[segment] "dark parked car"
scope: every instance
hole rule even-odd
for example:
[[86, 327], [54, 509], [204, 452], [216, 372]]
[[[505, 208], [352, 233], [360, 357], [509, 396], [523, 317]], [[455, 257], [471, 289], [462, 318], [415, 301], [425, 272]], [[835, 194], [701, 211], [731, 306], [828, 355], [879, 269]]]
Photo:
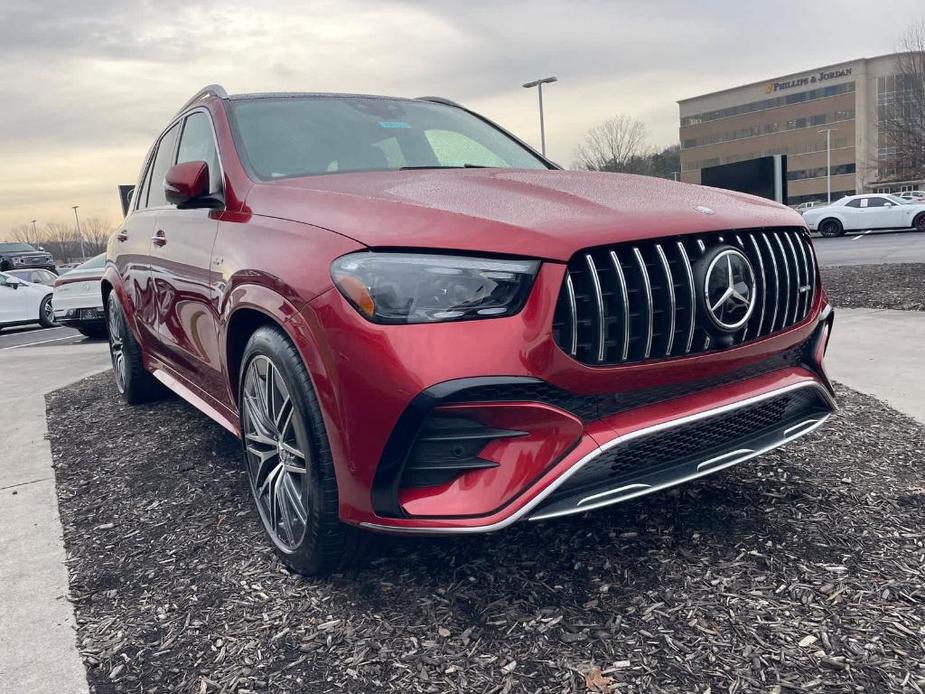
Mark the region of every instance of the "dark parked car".
[[582, 512], [654, 492], [727, 468], [811, 432], [836, 406], [822, 363], [832, 321], [805, 224], [797, 212], [760, 198], [653, 178], [561, 170], [498, 126], [447, 100], [316, 94], [230, 95], [210, 86], [184, 105], [154, 144], [144, 163], [123, 227], [110, 240], [103, 287], [116, 385], [131, 404], [153, 396], [160, 381], [242, 439], [243, 456], [256, 506], [268, 536], [287, 565], [306, 574], [327, 571], [356, 556], [368, 530], [398, 533], [470, 533], [497, 530], [513, 523]]
[[53, 271], [55, 270], [55, 264], [51, 254], [26, 243], [0, 243], [0, 271], [29, 268], [43, 268]]

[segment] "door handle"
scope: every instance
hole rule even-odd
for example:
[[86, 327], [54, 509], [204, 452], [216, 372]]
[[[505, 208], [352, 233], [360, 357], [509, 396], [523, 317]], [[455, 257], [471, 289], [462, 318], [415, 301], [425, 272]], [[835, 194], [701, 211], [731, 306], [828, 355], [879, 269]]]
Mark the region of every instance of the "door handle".
[[122, 230], [116, 235], [116, 239], [121, 242], [124, 242], [128, 240], [128, 235], [126, 230]]
[[164, 231], [159, 229], [151, 238], [151, 240], [155, 245], [160, 247], [165, 245], [167, 242]]

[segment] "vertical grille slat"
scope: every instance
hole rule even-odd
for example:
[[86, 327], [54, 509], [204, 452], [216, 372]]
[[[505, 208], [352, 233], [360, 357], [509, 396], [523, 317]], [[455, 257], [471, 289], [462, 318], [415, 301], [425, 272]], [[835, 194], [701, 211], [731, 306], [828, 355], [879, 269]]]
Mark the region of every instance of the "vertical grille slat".
[[606, 327], [604, 309], [604, 301], [597, 269], [595, 262], [591, 254], [586, 254], [585, 257], [594, 290], [594, 299], [597, 310], [597, 330], [596, 334], [597, 354], [597, 361], [603, 363], [604, 359], [606, 332]]
[[687, 252], [682, 241], [677, 241], [677, 246], [681, 260], [685, 270], [685, 275], [689, 290], [689, 316], [688, 329], [684, 353], [687, 354], [691, 351], [696, 323], [696, 297], [694, 284], [693, 271]]
[[629, 315], [629, 303], [626, 279], [618, 256], [616, 251], [610, 250], [610, 256], [617, 280], [622, 307], [622, 317], [623, 335], [621, 348], [620, 352], [621, 356], [621, 361], [627, 361], [628, 355], [630, 338], [629, 327], [630, 316]]
[[795, 277], [795, 285], [792, 292], [793, 308], [792, 318], [794, 323], [801, 320], [800, 307], [800, 288], [803, 283], [803, 279], [801, 275], [801, 264], [792, 241], [791, 234], [784, 232], [783, 237], [790, 252], [792, 265]]
[[659, 243], [655, 245], [656, 252], [662, 266], [666, 284], [666, 289], [669, 297], [668, 318], [669, 322], [667, 331], [667, 335], [665, 351], [665, 356], [671, 356], [674, 343], [674, 334], [676, 329], [677, 313], [677, 304], [674, 287], [674, 281], [668, 260], [663, 248]]
[[568, 352], [571, 356], [575, 356], [577, 352], [578, 340], [578, 319], [574, 284], [571, 275], [567, 273], [566, 280], [566, 289], [568, 297], [569, 318], [569, 331], [570, 339]]
[[636, 260], [642, 281], [643, 287], [645, 305], [644, 342], [643, 359], [650, 358], [653, 337], [654, 323], [654, 311], [652, 291], [652, 286], [644, 258], [638, 247], [633, 247], [633, 253]]
[[[569, 263], [553, 319], [553, 338], [565, 353], [580, 362], [595, 366], [623, 364], [695, 354], [750, 342], [790, 328], [807, 318], [816, 300], [818, 274], [813, 246], [803, 229], [791, 228], [717, 231], [690, 236], [657, 239], [588, 249], [576, 255]], [[755, 276], [752, 312], [747, 324], [726, 338], [708, 331], [701, 301], [704, 266], [723, 247], [737, 248], [749, 259]]]

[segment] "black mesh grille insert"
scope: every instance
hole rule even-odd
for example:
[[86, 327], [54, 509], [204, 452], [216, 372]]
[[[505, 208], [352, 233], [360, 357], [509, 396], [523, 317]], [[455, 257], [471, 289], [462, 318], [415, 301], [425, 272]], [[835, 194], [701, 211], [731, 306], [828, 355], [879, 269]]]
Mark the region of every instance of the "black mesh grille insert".
[[543, 505], [550, 504], [583, 491], [610, 488], [622, 482], [661, 471], [692, 460], [703, 461], [715, 455], [733, 450], [815, 410], [829, 410], [814, 389], [804, 388], [743, 408], [630, 441], [623, 445], [619, 445], [595, 458], [568, 479]]
[[695, 267], [702, 256], [720, 246], [734, 246], [748, 257], [755, 274], [755, 306], [747, 325], [731, 337], [735, 345], [786, 329], [803, 320], [809, 313], [817, 289], [816, 266], [811, 243], [803, 229], [775, 229], [718, 232], [582, 250], [570, 260], [554, 315], [553, 328], [554, 340], [566, 353], [589, 365], [610, 365], [700, 353], [719, 346], [703, 328], [698, 306]]

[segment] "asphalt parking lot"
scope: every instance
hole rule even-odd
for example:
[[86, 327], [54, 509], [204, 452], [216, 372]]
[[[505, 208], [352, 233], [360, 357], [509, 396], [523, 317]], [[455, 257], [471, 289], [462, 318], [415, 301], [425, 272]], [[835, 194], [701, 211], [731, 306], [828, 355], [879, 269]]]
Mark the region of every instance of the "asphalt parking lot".
[[901, 263], [925, 263], [925, 234], [911, 231], [870, 231], [858, 233], [850, 232], [843, 237], [825, 238], [816, 235], [813, 240], [820, 266], [853, 265], [871, 265]]
[[23, 326], [25, 327], [7, 328], [0, 331], [0, 350], [16, 349], [55, 344], [72, 344], [89, 340], [75, 329], [62, 326], [47, 328], [42, 328], [34, 326]]

